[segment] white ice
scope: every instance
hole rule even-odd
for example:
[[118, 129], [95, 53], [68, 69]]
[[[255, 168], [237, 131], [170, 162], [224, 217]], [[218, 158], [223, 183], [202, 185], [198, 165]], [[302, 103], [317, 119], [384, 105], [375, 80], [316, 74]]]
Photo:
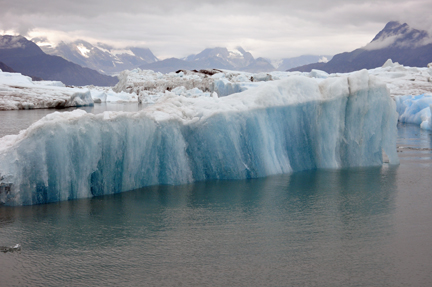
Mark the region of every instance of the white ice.
[[414, 124], [419, 125], [423, 129], [432, 130], [431, 120], [432, 104], [432, 95], [423, 95], [413, 96], [409, 95], [407, 96], [398, 96], [395, 98], [397, 106], [397, 111], [399, 114], [399, 121], [401, 122]]
[[419, 125], [423, 129], [432, 130], [431, 121], [432, 89], [432, 64], [428, 67], [407, 67], [394, 62], [390, 59], [385, 62], [383, 67], [375, 69], [369, 70], [369, 73], [374, 75], [387, 84], [391, 95], [394, 99], [396, 103], [400, 122], [409, 123]]
[[376, 76], [381, 80], [386, 83], [392, 97], [399, 96], [428, 94], [432, 95], [432, 68], [422, 67], [410, 67], [401, 65], [397, 63], [394, 63], [389, 59], [382, 67], [369, 70], [369, 73]]
[[301, 76], [289, 76], [282, 80], [263, 82], [254, 88], [224, 97], [209, 96], [191, 97], [177, 95], [175, 88], [153, 104], [136, 113], [110, 112], [94, 115], [81, 110], [70, 112], [50, 114], [17, 135], [6, 136], [0, 139], [0, 200], [11, 205], [27, 205], [116, 193], [154, 184], [180, 184], [209, 179], [243, 179], [317, 168], [382, 165], [384, 151], [393, 165], [398, 163], [396, 148], [396, 130], [397, 116], [395, 103], [390, 97], [384, 84], [365, 70], [349, 75], [329, 77], [325, 80]]
[[24, 76], [19, 73], [9, 73], [0, 71], [0, 110], [32, 109], [45, 108], [58, 108], [93, 105], [93, 101], [90, 92], [86, 89], [65, 87], [63, 83], [56, 81], [32, 81], [30, 77]]
[[62, 108], [80, 106], [87, 106], [103, 102], [139, 102], [139, 97], [135, 93], [125, 92], [124, 91], [114, 92], [112, 88], [91, 86], [83, 87], [66, 87], [61, 81], [32, 81], [30, 77], [24, 76], [19, 73], [9, 73], [0, 71], [0, 110], [32, 109], [49, 108]]

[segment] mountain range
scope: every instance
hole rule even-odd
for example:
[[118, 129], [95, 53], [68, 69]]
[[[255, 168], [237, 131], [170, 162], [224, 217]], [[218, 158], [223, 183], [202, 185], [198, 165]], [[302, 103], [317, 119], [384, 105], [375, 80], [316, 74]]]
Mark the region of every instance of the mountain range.
[[33, 38], [32, 41], [39, 45], [44, 52], [51, 55], [59, 56], [84, 67], [96, 70], [103, 74], [114, 75], [119, 73], [124, 70], [128, 70], [133, 69], [145, 64], [157, 62], [158, 60], [148, 48], [132, 47], [128, 47], [121, 49], [117, 49], [112, 46], [100, 42], [95, 45], [93, 45], [83, 40], [78, 40], [69, 43], [61, 42], [58, 45], [54, 46], [49, 43], [46, 38]]
[[286, 70], [307, 72], [313, 69], [319, 69], [330, 73], [337, 72], [349, 72], [362, 69], [369, 69], [382, 66], [385, 61], [390, 58], [395, 62], [408, 66], [425, 66], [432, 61], [432, 38], [427, 31], [418, 30], [397, 22], [393, 21], [386, 24], [384, 28], [365, 46], [350, 52], [341, 53], [334, 56], [323, 56], [305, 55], [298, 57], [281, 59], [276, 61], [263, 58], [254, 58], [252, 54], [240, 47], [229, 49], [222, 47], [208, 48], [197, 54], [193, 54], [181, 59], [175, 58], [160, 60], [147, 48], [131, 47], [120, 49], [101, 43], [94, 45], [82, 40], [67, 43], [63, 42], [55, 46], [50, 45], [45, 38], [36, 38], [30, 41], [21, 36], [0, 35], [0, 60], [7, 68], [31, 77], [36, 80], [57, 80], [69, 85], [84, 85], [113, 86], [119, 81], [116, 77], [108, 76], [117, 74], [124, 70], [137, 68], [148, 69], [165, 73], [179, 70], [220, 69], [235, 70], [251, 72], [267, 72], [277, 70], [282, 71]]
[[40, 47], [33, 42], [26, 39], [25, 37], [19, 36], [4, 35], [0, 37], [0, 61], [17, 72], [40, 79], [61, 81], [67, 85], [75, 85], [79, 86], [84, 85], [113, 86], [118, 82], [117, 78], [101, 74], [89, 68], [84, 68], [79, 65], [66, 60], [64, 58], [47, 54], [42, 51]]
[[326, 57], [331, 58], [331, 56], [318, 56], [308, 55], [292, 58], [286, 58], [274, 61], [260, 57], [255, 59], [250, 52], [245, 51], [241, 46], [231, 50], [223, 47], [217, 47], [215, 48], [208, 48], [197, 54], [193, 54], [182, 59], [172, 58], [140, 66], [141, 69], [149, 69], [165, 73], [176, 71], [182, 69], [194, 70], [205, 69], [224, 69], [250, 72], [255, 73], [257, 72], [284, 71], [289, 68], [297, 66], [315, 62]]
[[321, 59], [331, 58], [331, 56], [320, 56], [306, 55], [298, 57], [281, 59], [276, 61], [272, 61], [264, 58], [259, 58], [255, 59], [251, 53], [246, 51], [240, 47], [230, 50], [223, 47], [208, 48], [197, 54], [193, 54], [183, 58], [171, 58], [160, 60], [147, 48], [135, 47], [129, 47], [118, 49], [103, 43], [92, 44], [83, 40], [78, 40], [68, 43], [62, 42], [55, 46], [51, 45], [46, 38], [33, 38], [32, 40], [46, 53], [52, 55], [60, 56], [70, 61], [85, 67], [93, 69], [108, 75], [115, 75], [126, 69], [130, 70], [136, 68], [147, 69], [164, 73], [173, 72], [183, 69], [187, 70], [212, 69], [221, 69], [236, 70], [252, 72], [266, 72], [278, 70], [283, 71], [296, 66], [317, 62]]
[[252, 72], [265, 72], [284, 69], [289, 65], [295, 63], [306, 64], [317, 60], [322, 56], [304, 56], [293, 58], [282, 59], [273, 63], [276, 67], [268, 59], [260, 58], [254, 58], [251, 53], [240, 47], [230, 50], [220, 47], [208, 48], [197, 54], [190, 55], [182, 59], [174, 58], [159, 60], [148, 48], [134, 47], [129, 47], [122, 49], [117, 49], [111, 46], [101, 43], [94, 45], [82, 40], [78, 40], [68, 43], [62, 42], [55, 46], [51, 45], [45, 38], [35, 38], [30, 41], [21, 36], [0, 35], [0, 62], [4, 62], [0, 68], [5, 71], [15, 71], [31, 77], [35, 80], [56, 80], [61, 81], [67, 85], [82, 85], [112, 86], [119, 82], [117, 78], [108, 75], [115, 75], [126, 69], [133, 69], [138, 67], [142, 69], [149, 69], [165, 73], [185, 69], [189, 70], [200, 69], [217, 69], [238, 70]]
[[395, 21], [391, 21], [376, 35], [370, 43], [363, 47], [356, 50], [335, 55], [328, 63], [315, 63], [290, 69], [290, 71], [297, 71], [308, 72], [312, 69], [317, 69], [325, 71], [329, 73], [340, 72], [350, 72], [363, 69], [370, 69], [382, 66], [388, 59], [392, 59], [393, 62], [397, 62], [406, 66], [421, 67], [425, 67], [428, 63], [432, 62], [432, 38], [427, 31], [419, 30], [409, 27], [407, 23], [402, 24]]
[[246, 52], [243, 48], [239, 47], [229, 51], [227, 48], [219, 47], [215, 48], [207, 48], [198, 54], [194, 54], [182, 59], [172, 58], [140, 66], [141, 69], [150, 69], [156, 71], [165, 73], [183, 69], [193, 70], [206, 69], [217, 69], [238, 70], [252, 72], [263, 72], [274, 71], [275, 69], [268, 61], [262, 58], [255, 59], [250, 52]]

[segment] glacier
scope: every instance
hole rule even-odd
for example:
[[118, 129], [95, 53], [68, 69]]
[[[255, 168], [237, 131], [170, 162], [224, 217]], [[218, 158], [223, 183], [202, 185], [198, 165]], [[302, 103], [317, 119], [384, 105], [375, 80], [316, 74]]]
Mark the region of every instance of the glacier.
[[0, 139], [0, 202], [9, 205], [31, 205], [117, 193], [151, 185], [164, 184], [181, 184], [211, 179], [245, 179], [311, 169], [379, 165], [383, 164], [383, 152], [388, 156], [390, 164], [399, 164], [396, 150], [397, 118], [396, 107], [385, 84], [363, 69], [356, 73], [323, 79], [316, 79], [302, 76], [291, 76], [281, 80], [265, 82], [254, 88], [224, 97], [186, 97], [168, 93], [155, 104], [133, 113], [119, 112], [105, 112], [101, 114], [89, 114], [82, 110], [60, 113], [56, 112], [48, 115], [16, 135], [9, 135]]

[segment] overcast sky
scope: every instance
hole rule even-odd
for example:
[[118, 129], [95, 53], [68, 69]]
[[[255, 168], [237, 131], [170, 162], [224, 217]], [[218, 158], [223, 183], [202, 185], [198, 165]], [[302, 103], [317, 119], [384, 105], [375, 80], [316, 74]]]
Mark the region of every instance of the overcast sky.
[[432, 31], [432, 0], [335, 0], [331, 1], [319, 0], [211, 0], [148, 0], [144, 1], [130, 0], [115, 1], [111, 0], [0, 0], [0, 34], [19, 34], [31, 37], [46, 36], [52, 41], [83, 39], [94, 44], [98, 41], [118, 46], [132, 45], [150, 48], [156, 56], [162, 59], [169, 57], [182, 57], [199, 52], [205, 48], [241, 46], [256, 57], [265, 57], [273, 59], [297, 56], [304, 54], [334, 54], [354, 49], [366, 45], [384, 26], [388, 21], [394, 20], [407, 23], [414, 28]]

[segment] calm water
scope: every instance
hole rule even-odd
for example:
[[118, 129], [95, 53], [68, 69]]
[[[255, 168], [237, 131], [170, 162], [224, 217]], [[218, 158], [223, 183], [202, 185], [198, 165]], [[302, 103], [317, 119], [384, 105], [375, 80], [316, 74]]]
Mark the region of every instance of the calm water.
[[414, 126], [399, 126], [399, 140], [401, 165], [397, 167], [364, 168], [310, 171], [251, 180], [202, 182], [183, 186], [156, 186], [115, 195], [39, 206], [19, 207], [0, 207], [0, 245], [22, 244], [22, 252], [0, 254], [1, 286], [334, 286], [432, 286], [432, 135]]
[[[46, 115], [55, 112], [53, 111], [62, 112], [71, 111], [77, 108], [68, 108], [66, 109], [44, 109], [22, 110], [0, 111], [0, 137], [7, 135], [13, 134], [17, 134], [20, 130], [28, 128], [32, 124]], [[80, 107], [79, 109], [85, 110], [89, 113], [97, 114], [106, 111], [121, 111], [134, 112], [140, 110], [147, 105], [139, 105], [136, 103], [95, 103], [94, 106], [88, 107]]]

